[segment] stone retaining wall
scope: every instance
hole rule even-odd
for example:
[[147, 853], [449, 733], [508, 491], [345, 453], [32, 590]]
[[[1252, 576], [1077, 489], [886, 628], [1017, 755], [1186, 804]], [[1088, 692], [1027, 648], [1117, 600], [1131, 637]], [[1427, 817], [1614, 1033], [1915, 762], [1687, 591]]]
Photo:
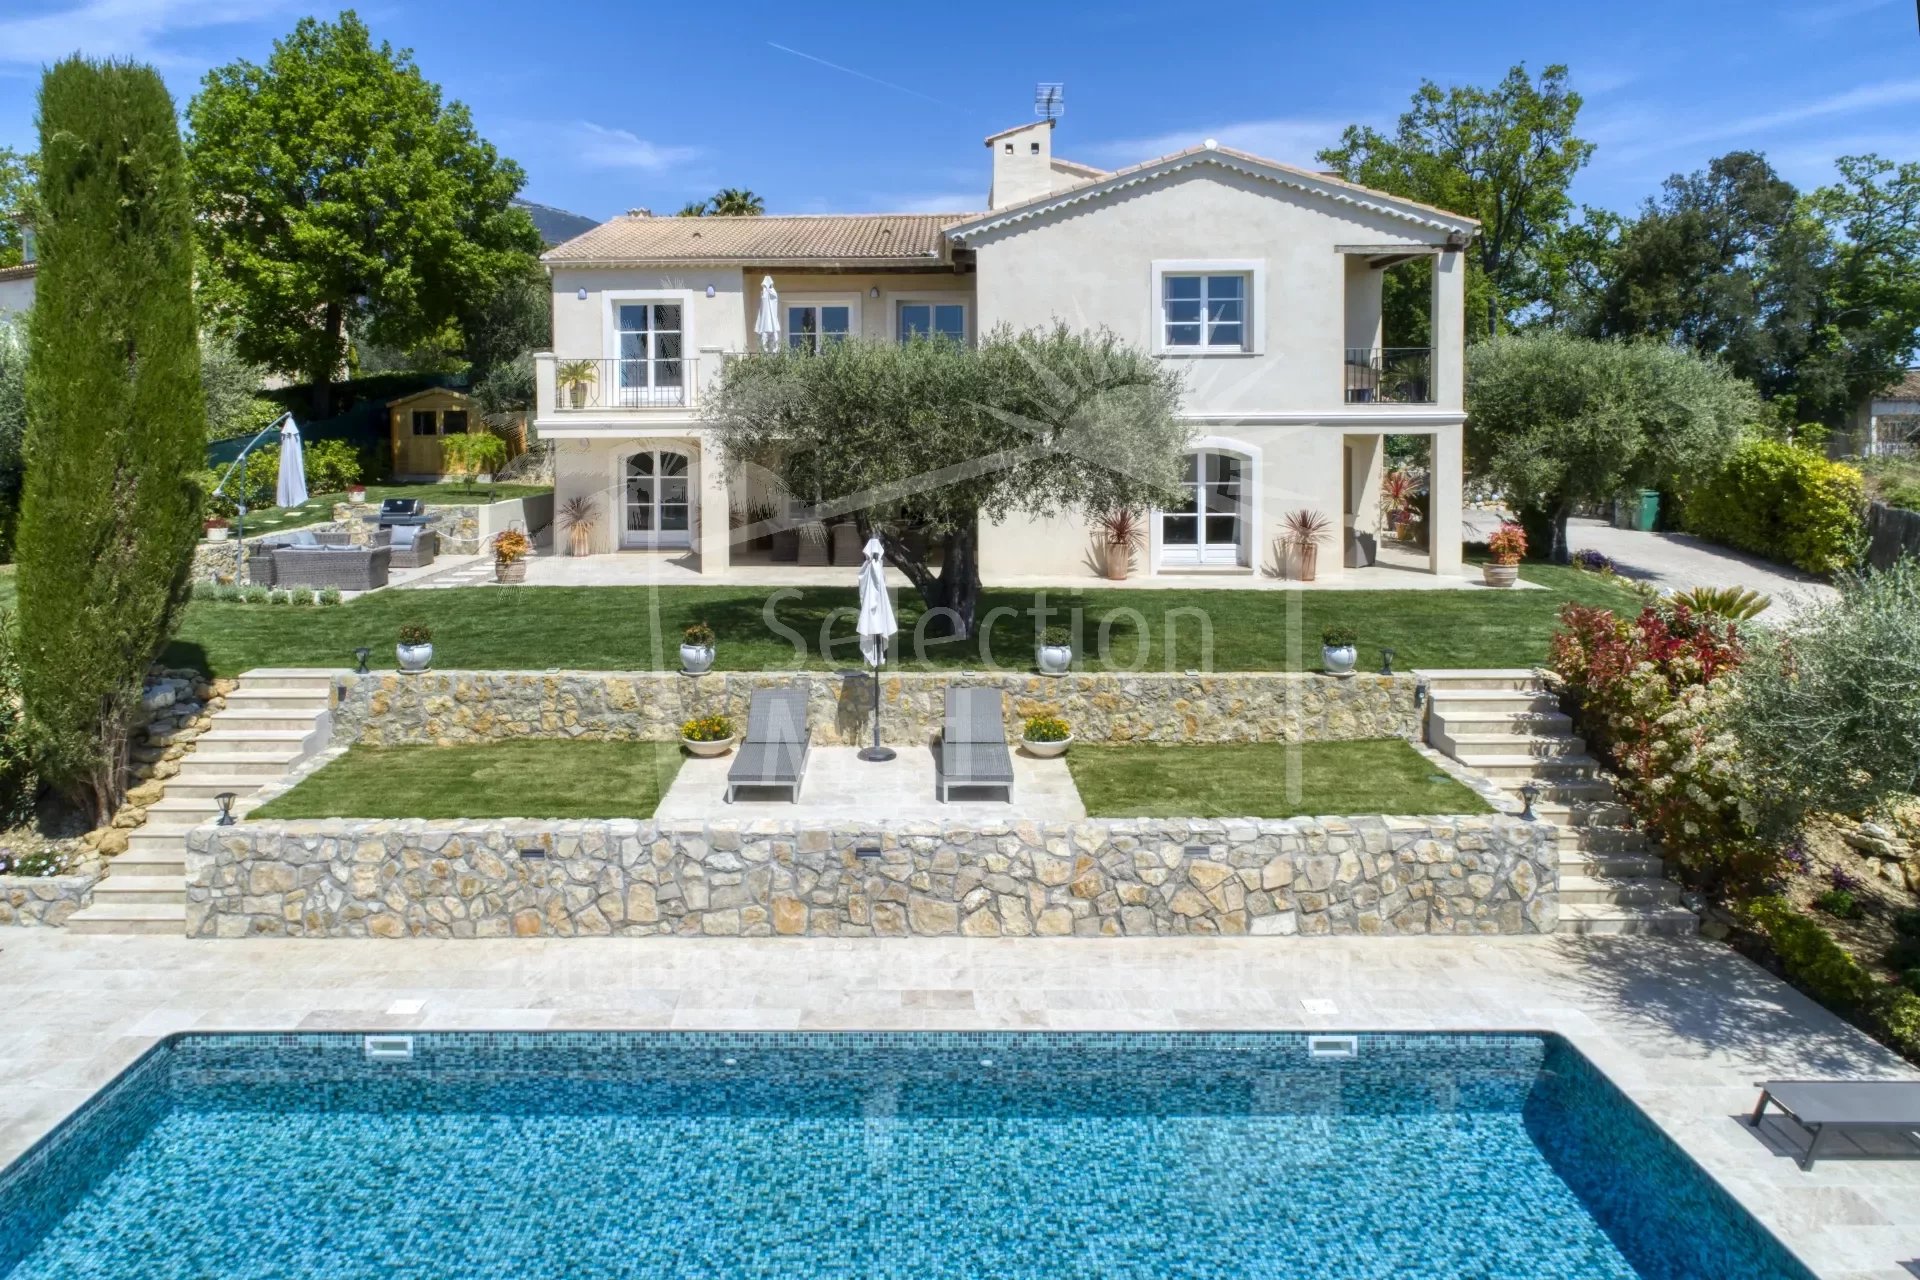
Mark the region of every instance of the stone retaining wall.
[[42, 877], [0, 876], [0, 926], [61, 926], [76, 912], [91, 902], [93, 888], [100, 877], [96, 870], [81, 873]]
[[187, 933], [199, 937], [283, 936], [468, 937], [664, 934], [683, 936], [1116, 936], [1202, 934], [1523, 934], [1553, 932], [1558, 916], [1555, 827], [1499, 815], [1455, 818], [1255, 821], [1105, 820], [1068, 824], [998, 823], [813, 826], [773, 820], [664, 825], [649, 821], [326, 821], [197, 827], [187, 838]]
[[[716, 673], [694, 678], [671, 672], [443, 672], [410, 675], [385, 673], [341, 679], [346, 691], [334, 715], [335, 745], [466, 744], [517, 738], [675, 739], [684, 721], [703, 714], [727, 713], [743, 729], [753, 689], [805, 680], [810, 688], [811, 720], [815, 744], [856, 744], [870, 740], [872, 685], [865, 673]], [[1141, 674], [1075, 674], [1056, 678], [1014, 673], [907, 672], [882, 677], [882, 740], [905, 745], [926, 743], [940, 728], [947, 685], [996, 686], [1006, 690], [1007, 729], [1016, 738], [1026, 716], [1048, 711], [1065, 717], [1080, 742], [1324, 741], [1422, 737], [1415, 676], [1360, 675], [1341, 680], [1313, 673]]]

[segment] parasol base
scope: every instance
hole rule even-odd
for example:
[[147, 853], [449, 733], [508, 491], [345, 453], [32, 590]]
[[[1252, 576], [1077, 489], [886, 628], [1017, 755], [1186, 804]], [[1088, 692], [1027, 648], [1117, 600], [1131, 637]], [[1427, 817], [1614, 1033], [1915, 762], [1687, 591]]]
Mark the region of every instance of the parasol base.
[[857, 754], [858, 759], [871, 762], [882, 762], [891, 761], [896, 758], [896, 753], [893, 749], [880, 746], [871, 746], [860, 750]]

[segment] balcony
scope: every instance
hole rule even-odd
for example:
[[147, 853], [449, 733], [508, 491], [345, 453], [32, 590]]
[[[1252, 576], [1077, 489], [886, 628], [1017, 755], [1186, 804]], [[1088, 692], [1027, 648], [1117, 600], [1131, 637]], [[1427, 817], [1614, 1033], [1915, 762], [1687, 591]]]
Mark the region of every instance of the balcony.
[[1435, 404], [1432, 374], [1432, 350], [1428, 348], [1349, 348], [1345, 355], [1345, 401], [1349, 404]]
[[618, 413], [643, 415], [648, 411], [686, 410], [694, 406], [698, 397], [700, 362], [699, 357], [623, 358], [571, 358], [542, 353], [535, 357], [538, 417]]

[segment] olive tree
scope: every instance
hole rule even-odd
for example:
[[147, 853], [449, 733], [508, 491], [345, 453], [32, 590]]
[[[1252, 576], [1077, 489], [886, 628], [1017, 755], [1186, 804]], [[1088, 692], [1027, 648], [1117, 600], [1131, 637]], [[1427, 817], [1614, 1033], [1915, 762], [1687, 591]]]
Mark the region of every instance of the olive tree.
[[864, 536], [879, 534], [891, 560], [959, 637], [974, 635], [980, 584], [977, 522], [1017, 514], [1038, 516], [1154, 505], [1174, 491], [1191, 431], [1177, 414], [1181, 375], [1108, 332], [1077, 333], [1062, 325], [1046, 330], [992, 332], [975, 348], [937, 337], [894, 343], [847, 341], [809, 353], [756, 354], [730, 360], [702, 412], [722, 443], [732, 473], [750, 465], [767, 469], [783, 488], [823, 517], [851, 514]]
[[1469, 469], [1496, 488], [1527, 528], [1532, 545], [1549, 547], [1554, 562], [1568, 562], [1567, 522], [1577, 503], [1605, 501], [1633, 488], [1682, 487], [1689, 478], [1717, 470], [1760, 409], [1755, 391], [1716, 362], [1683, 349], [1650, 342], [1603, 342], [1549, 331], [1493, 338], [1469, 348], [1467, 356], [1467, 452]]
[[1862, 817], [1888, 801], [1920, 791], [1920, 560], [1904, 556], [1887, 569], [1842, 577], [1839, 599], [1801, 612], [1778, 629], [1755, 632], [1754, 649], [1738, 673], [1731, 721], [1757, 824], [1772, 834], [1789, 833], [1810, 813], [1824, 810]]

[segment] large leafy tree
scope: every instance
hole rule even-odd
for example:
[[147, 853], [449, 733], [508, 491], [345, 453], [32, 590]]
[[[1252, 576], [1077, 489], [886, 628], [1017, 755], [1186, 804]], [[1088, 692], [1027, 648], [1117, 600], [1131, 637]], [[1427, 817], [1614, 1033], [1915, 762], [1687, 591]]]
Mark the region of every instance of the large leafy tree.
[[[1190, 430], [1177, 416], [1180, 374], [1108, 333], [1079, 334], [1060, 326], [1044, 331], [996, 331], [974, 349], [940, 338], [899, 344], [852, 341], [826, 346], [816, 355], [789, 352], [751, 355], [728, 361], [717, 389], [703, 402], [703, 413], [720, 438], [730, 467], [764, 466], [790, 494], [829, 517], [851, 513], [864, 535], [879, 532], [891, 559], [958, 636], [974, 635], [979, 592], [978, 521], [1019, 513], [1044, 516], [1066, 511], [1095, 512], [1162, 502], [1175, 486]], [[933, 569], [931, 551], [938, 547], [942, 567]]]
[[1639, 215], [1584, 245], [1581, 281], [1569, 270], [1566, 315], [1573, 327], [1592, 336], [1651, 337], [1720, 358], [1739, 376], [1752, 382], [1785, 422], [1814, 421], [1839, 427], [1861, 400], [1895, 381], [1913, 357], [1920, 320], [1920, 164], [1897, 165], [1874, 156], [1842, 158], [1838, 183], [1801, 194], [1756, 154], [1737, 152], [1715, 159], [1705, 171], [1670, 177]]
[[206, 270], [203, 291], [213, 318], [234, 332], [242, 355], [314, 383], [316, 412], [330, 411], [330, 388], [356, 336], [383, 347], [407, 349], [443, 333], [539, 251], [540, 238], [526, 213], [510, 204], [523, 182], [523, 172], [477, 135], [465, 105], [446, 101], [405, 51], [375, 42], [351, 9], [333, 23], [303, 18], [262, 67], [243, 60], [211, 71], [187, 111]]
[[1805, 203], [1808, 216], [1825, 229], [1829, 244], [1820, 264], [1821, 288], [1813, 303], [1809, 330], [1813, 338], [1791, 387], [1794, 417], [1839, 426], [1860, 401], [1894, 383], [1913, 359], [1920, 330], [1920, 162], [1896, 163], [1871, 155], [1838, 159], [1839, 182], [1816, 190]]
[[1366, 126], [1348, 126], [1339, 145], [1319, 152], [1319, 159], [1346, 179], [1480, 219], [1483, 227], [1470, 253], [1468, 312], [1484, 319], [1470, 330], [1492, 336], [1510, 324], [1516, 316], [1548, 299], [1544, 258], [1572, 210], [1567, 188], [1594, 148], [1573, 133], [1582, 98], [1569, 87], [1567, 68], [1554, 64], [1535, 79], [1517, 65], [1493, 88], [1458, 86], [1446, 89], [1424, 80], [1391, 137]]
[[143, 675], [166, 639], [185, 593], [201, 498], [194, 482], [204, 447], [204, 413], [193, 288], [194, 250], [189, 185], [171, 98], [152, 68], [74, 58], [49, 70], [40, 92], [39, 275], [27, 370], [27, 470], [18, 537], [21, 689], [47, 778], [105, 818], [121, 794], [131, 718], [138, 709]]
[[1554, 331], [1491, 338], [1468, 349], [1468, 467], [1495, 487], [1526, 523], [1533, 546], [1563, 564], [1571, 557], [1565, 530], [1575, 505], [1583, 501], [1602, 501], [1637, 487], [1674, 486], [1716, 468], [1734, 448], [1759, 406], [1753, 390], [1718, 363], [1666, 344], [1594, 341]]
[[9, 148], [0, 147], [0, 268], [22, 263], [27, 222], [31, 221], [34, 184], [32, 158]]

